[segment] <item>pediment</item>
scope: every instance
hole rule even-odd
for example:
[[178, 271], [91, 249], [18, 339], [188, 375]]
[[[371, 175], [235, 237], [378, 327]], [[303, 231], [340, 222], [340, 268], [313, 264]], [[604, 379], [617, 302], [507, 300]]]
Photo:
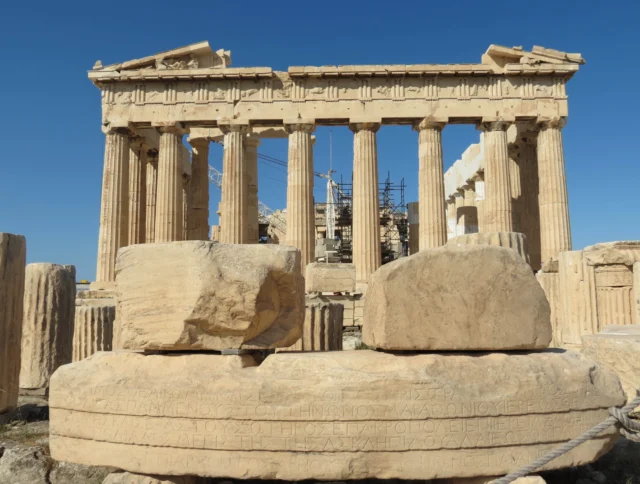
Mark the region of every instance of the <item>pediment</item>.
[[508, 64], [524, 64], [528, 65], [551, 64], [576, 64], [580, 65], [585, 64], [585, 61], [579, 53], [568, 53], [535, 45], [531, 51], [524, 51], [520, 45], [512, 48], [491, 44], [482, 58], [482, 64], [495, 65], [500, 67], [504, 67]]
[[101, 61], [97, 61], [93, 68], [94, 71], [107, 71], [150, 70], [181, 70], [215, 68], [225, 68], [231, 65], [231, 52], [221, 49], [214, 52], [209, 45], [208, 41], [201, 42], [170, 50], [161, 52], [153, 55], [116, 64], [102, 66]]

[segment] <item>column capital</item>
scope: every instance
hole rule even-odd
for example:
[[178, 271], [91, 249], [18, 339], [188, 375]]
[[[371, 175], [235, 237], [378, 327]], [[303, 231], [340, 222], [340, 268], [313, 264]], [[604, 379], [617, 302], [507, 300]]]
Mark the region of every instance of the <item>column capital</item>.
[[184, 127], [183, 123], [167, 122], [158, 122], [156, 123], [152, 123], [152, 127], [156, 128], [161, 134], [170, 133], [178, 135], [183, 135], [189, 133], [188, 129]]
[[154, 148], [147, 150], [147, 161], [150, 163], [157, 163], [158, 159], [159, 153], [158, 149]]
[[261, 140], [259, 136], [255, 134], [249, 133], [245, 138], [245, 146], [252, 147], [257, 147], [261, 144]]
[[542, 130], [550, 128], [561, 129], [566, 125], [567, 119], [566, 117], [538, 117], [536, 121], [536, 125], [539, 130]]
[[448, 121], [448, 117], [440, 117], [428, 116], [420, 121], [416, 121], [413, 126], [413, 130], [419, 131], [427, 129], [432, 129], [440, 131], [444, 128]]
[[131, 125], [127, 124], [122, 125], [112, 123], [101, 127], [102, 131], [105, 135], [112, 134], [118, 134], [124, 136], [131, 137], [133, 133]]
[[309, 119], [292, 119], [288, 120], [284, 120], [283, 124], [286, 131], [290, 134], [297, 131], [301, 131], [307, 133], [312, 133], [315, 129], [315, 120]]
[[349, 125], [350, 130], [355, 133], [364, 130], [374, 132], [374, 133], [378, 131], [381, 125], [381, 122], [375, 121], [358, 121], [350, 120]]
[[513, 124], [514, 120], [502, 119], [486, 120], [486, 118], [483, 118], [482, 122], [477, 124], [476, 127], [479, 130], [483, 132], [505, 131]]
[[218, 127], [222, 132], [224, 134], [232, 133], [237, 132], [237, 133], [246, 134], [249, 130], [249, 124], [245, 122], [240, 122], [233, 120], [218, 120]]
[[137, 148], [135, 147], [142, 149], [145, 143], [146, 143], [146, 139], [142, 136], [135, 135], [130, 137], [130, 144], [131, 148]]
[[209, 139], [205, 137], [193, 137], [189, 136], [187, 140], [190, 145], [197, 148], [199, 147], [202, 148], [209, 145]]

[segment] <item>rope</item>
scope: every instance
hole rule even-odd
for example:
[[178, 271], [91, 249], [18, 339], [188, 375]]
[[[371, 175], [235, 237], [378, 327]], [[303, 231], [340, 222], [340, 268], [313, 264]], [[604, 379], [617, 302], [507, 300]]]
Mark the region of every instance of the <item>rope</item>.
[[528, 465], [493, 482], [493, 484], [508, 484], [535, 471], [560, 456], [567, 453], [581, 444], [595, 437], [614, 424], [620, 424], [620, 433], [626, 438], [635, 442], [640, 442], [640, 421], [636, 421], [629, 418], [628, 414], [640, 405], [640, 390], [638, 390], [636, 398], [620, 409], [615, 407], [609, 409], [610, 416], [605, 420], [579, 436], [569, 441]]

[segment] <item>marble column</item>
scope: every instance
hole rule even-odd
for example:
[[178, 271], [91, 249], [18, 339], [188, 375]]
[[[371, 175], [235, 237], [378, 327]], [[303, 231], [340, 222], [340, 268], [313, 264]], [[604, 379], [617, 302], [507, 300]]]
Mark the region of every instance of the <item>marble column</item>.
[[376, 133], [380, 127], [380, 123], [351, 123], [350, 128], [354, 133], [353, 190], [353, 243], [353, 262], [356, 268], [356, 283], [368, 283], [369, 278], [381, 264], [378, 173]]
[[463, 206], [461, 210], [461, 224], [463, 234], [474, 233], [478, 233], [478, 222], [477, 209], [475, 205], [475, 185], [472, 180], [468, 180], [466, 184], [462, 186], [464, 197], [463, 202]]
[[146, 234], [146, 154], [145, 139], [142, 137], [133, 137], [130, 142], [129, 181], [129, 214], [128, 245], [144, 243]]
[[484, 154], [485, 160], [484, 177], [485, 181], [484, 222], [483, 232], [513, 232], [513, 226], [509, 174], [509, 161], [507, 135], [506, 131], [510, 123], [503, 121], [484, 122], [479, 125], [484, 134]]
[[247, 243], [258, 243], [259, 237], [259, 223], [258, 200], [258, 147], [260, 144], [260, 138], [255, 135], [248, 135], [245, 139], [245, 152], [247, 185], [247, 224], [248, 230]]
[[209, 185], [208, 170], [209, 140], [205, 138], [190, 138], [189, 141], [192, 147], [191, 176], [191, 210], [189, 214], [189, 240], [208, 240], [209, 236]]
[[455, 231], [455, 236], [464, 235], [464, 221], [463, 217], [464, 197], [464, 191], [459, 188], [455, 195]]
[[189, 238], [190, 234], [189, 227], [191, 215], [192, 209], [191, 177], [191, 176], [183, 172], [182, 179], [182, 186], [183, 194], [182, 198], [183, 204], [183, 240], [192, 240]]
[[288, 124], [284, 125], [289, 134], [288, 153], [287, 222], [286, 244], [298, 248], [301, 252], [301, 265], [303, 273], [307, 264], [315, 261], [315, 217], [313, 201], [313, 176], [314, 178], [312, 151], [311, 134], [315, 128], [313, 121]]
[[145, 243], [153, 243], [155, 240], [155, 227], [156, 205], [157, 185], [158, 163], [158, 150], [152, 149], [147, 151], [146, 180], [147, 187], [146, 190], [146, 224]]
[[157, 185], [155, 228], [155, 235], [154, 242], [159, 243], [183, 240], [183, 199], [182, 176], [183, 172], [182, 151], [182, 137], [186, 132], [180, 125], [158, 126], [160, 134]]
[[570, 251], [572, 247], [568, 203], [564, 156], [561, 130], [566, 122], [565, 118], [557, 118], [538, 122], [539, 129], [537, 146], [538, 160], [541, 251], [542, 264], [551, 259], [557, 259], [559, 252]]
[[415, 127], [419, 132], [419, 228], [420, 232], [419, 245], [420, 250], [438, 247], [444, 245], [447, 239], [447, 225], [444, 192], [443, 158], [442, 151], [442, 129], [446, 126], [444, 122], [436, 121], [430, 118], [426, 118]]
[[457, 216], [456, 211], [455, 196], [451, 196], [446, 200], [447, 213], [447, 230], [448, 238], [456, 237]]
[[220, 207], [221, 211], [221, 224], [220, 243], [243, 244], [247, 239], [246, 206], [248, 199], [246, 192], [246, 165], [244, 149], [244, 139], [248, 129], [246, 124], [222, 124], [218, 125], [224, 134], [223, 172], [222, 183], [222, 198]]
[[91, 286], [92, 289], [113, 289], [115, 280], [115, 262], [118, 249], [128, 244], [128, 224], [129, 158], [130, 149], [129, 144], [129, 131], [122, 128], [107, 128], [105, 148], [100, 220], [96, 280]]
[[473, 178], [475, 190], [475, 199], [474, 203], [477, 210], [478, 232], [486, 232], [486, 230], [483, 230], [484, 222], [484, 212], [485, 194], [484, 171], [475, 173]]

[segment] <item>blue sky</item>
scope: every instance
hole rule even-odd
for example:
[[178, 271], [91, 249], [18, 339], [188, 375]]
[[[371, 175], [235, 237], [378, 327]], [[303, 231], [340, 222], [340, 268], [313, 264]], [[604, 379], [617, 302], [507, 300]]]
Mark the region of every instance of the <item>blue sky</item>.
[[[310, 2], [284, 1], [137, 2], [5, 2], [0, 9], [0, 137], [0, 231], [26, 235], [29, 262], [75, 263], [79, 278], [93, 279], [95, 273], [104, 137], [100, 129], [100, 91], [87, 78], [87, 72], [99, 58], [105, 64], [124, 61], [207, 39], [213, 48], [231, 49], [233, 66], [268, 66], [285, 71], [289, 65], [404, 63], [477, 63], [489, 44], [520, 45], [529, 50], [534, 44], [582, 54], [588, 62], [568, 84], [570, 116], [563, 134], [574, 249], [609, 240], [640, 239], [639, 70], [640, 2], [626, 1], [454, 1], [450, 2], [414, 1], [394, 2], [370, 1]], [[417, 134], [406, 127], [383, 127], [378, 134], [380, 179], [390, 171], [394, 182], [405, 177], [407, 202], [417, 198]], [[278, 167], [260, 161], [259, 198], [271, 208], [284, 208], [286, 197], [286, 174]], [[478, 132], [471, 126], [447, 126], [442, 137], [446, 170], [470, 144], [478, 141]], [[333, 128], [333, 167], [347, 179], [351, 176], [352, 136], [347, 128]], [[328, 170], [329, 128], [318, 128], [315, 155], [316, 172]], [[262, 153], [285, 160], [286, 140], [266, 140], [259, 149]], [[212, 144], [210, 164], [221, 169], [221, 147]], [[220, 197], [217, 187], [211, 186], [211, 223], [215, 223], [215, 209]], [[324, 202], [324, 184], [317, 179], [315, 199]]]

